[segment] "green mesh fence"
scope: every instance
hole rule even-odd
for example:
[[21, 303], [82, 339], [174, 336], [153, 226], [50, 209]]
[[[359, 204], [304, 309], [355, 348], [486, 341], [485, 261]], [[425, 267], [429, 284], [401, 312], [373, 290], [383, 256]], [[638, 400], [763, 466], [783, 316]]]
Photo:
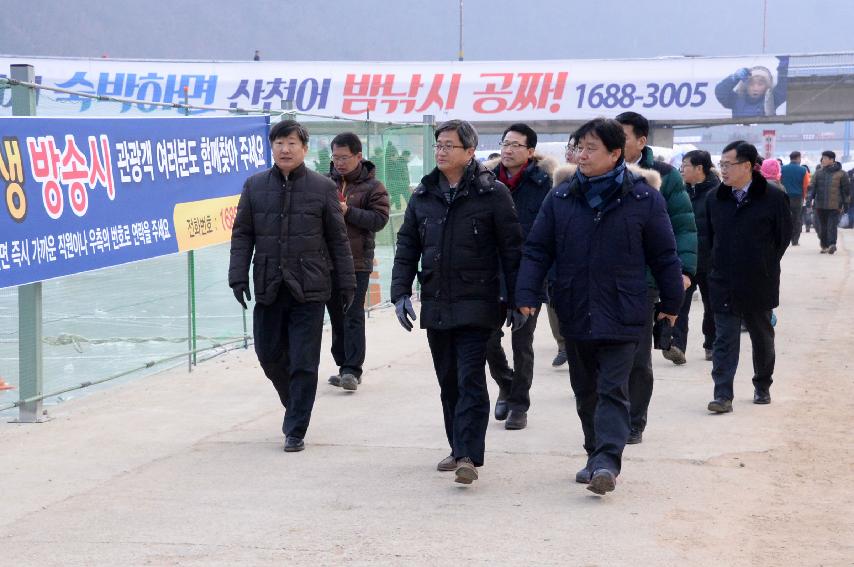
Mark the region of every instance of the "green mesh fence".
[[[226, 243], [187, 253], [176, 254], [46, 281], [42, 285], [43, 311], [42, 315], [43, 391], [49, 404], [78, 395], [78, 386], [126, 377], [137, 377], [171, 366], [191, 364], [233, 348], [251, 347], [252, 304], [246, 313], [236, 302], [226, 281], [230, 246]], [[332, 119], [301, 115], [288, 115], [304, 123], [310, 131], [310, 151], [305, 164], [319, 172], [329, 173], [331, 139], [340, 132], [353, 131], [361, 137], [364, 157], [374, 162], [378, 176], [388, 188], [392, 202], [392, 216], [386, 228], [377, 235], [376, 264], [365, 308], [387, 305], [396, 234], [412, 189], [431, 165], [432, 137], [428, 126]], [[0, 289], [0, 412], [11, 413], [19, 395], [19, 313], [17, 288]], [[41, 117], [79, 116], [82, 104], [93, 108], [85, 115], [149, 117], [181, 116], [185, 110], [154, 108], [126, 102], [86, 99], [40, 89], [38, 93], [37, 115]], [[0, 85], [0, 107], [9, 106], [10, 90]], [[193, 115], [224, 116], [230, 112], [223, 111], [188, 112]], [[270, 118], [272, 123], [284, 117], [278, 113]], [[14, 388], [4, 390], [3, 383]]]

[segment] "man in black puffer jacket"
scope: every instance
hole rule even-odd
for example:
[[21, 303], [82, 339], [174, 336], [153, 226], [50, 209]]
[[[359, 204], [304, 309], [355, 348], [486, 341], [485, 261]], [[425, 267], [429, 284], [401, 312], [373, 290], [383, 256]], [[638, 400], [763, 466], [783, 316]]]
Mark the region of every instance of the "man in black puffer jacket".
[[[391, 294], [401, 325], [409, 331], [416, 316], [410, 302], [413, 280], [418, 276], [422, 296], [421, 327], [427, 329], [428, 340], [440, 386], [445, 428], [452, 453], [436, 467], [443, 471], [456, 471], [456, 482], [469, 484], [479, 477], [475, 467], [483, 465], [486, 433], [490, 409], [485, 374], [486, 343], [491, 333], [499, 327], [505, 315], [500, 308], [499, 270], [503, 271], [508, 291], [507, 302], [511, 309], [522, 242], [521, 230], [509, 190], [473, 158], [477, 142], [477, 133], [468, 121], [450, 120], [436, 130], [436, 169], [424, 177], [409, 201], [398, 237], [392, 277]], [[514, 329], [525, 323], [520, 313], [516, 314]]]
[[269, 134], [275, 165], [268, 170], [251, 176], [244, 184], [232, 233], [228, 280], [237, 300], [246, 308], [244, 297], [249, 300], [248, 272], [251, 260], [256, 301], [253, 316], [253, 330], [255, 350], [265, 374], [273, 383], [286, 410], [283, 427], [286, 438], [284, 450], [288, 452], [302, 451], [316, 392], [324, 308], [332, 293], [331, 271], [337, 275], [340, 298], [346, 309], [353, 301], [355, 286], [354, 266], [335, 182], [306, 168], [304, 162], [308, 149], [308, 131], [296, 121], [286, 120], [273, 125]]
[[[485, 164], [510, 191], [516, 208], [524, 239], [529, 233], [543, 201], [552, 187], [552, 177], [557, 164], [553, 158], [536, 154], [537, 133], [525, 123], [517, 123], [507, 127], [502, 136], [500, 158]], [[504, 332], [499, 328], [494, 331], [487, 344], [487, 361], [490, 373], [500, 388], [495, 407], [494, 418], [500, 421], [505, 420], [505, 430], [523, 430], [527, 425], [527, 415], [530, 405], [530, 392], [534, 369], [534, 357], [533, 340], [539, 312], [535, 312], [526, 322], [522, 328], [512, 333], [512, 368], [508, 363], [501, 341]], [[541, 299], [544, 303], [547, 299], [544, 288]]]

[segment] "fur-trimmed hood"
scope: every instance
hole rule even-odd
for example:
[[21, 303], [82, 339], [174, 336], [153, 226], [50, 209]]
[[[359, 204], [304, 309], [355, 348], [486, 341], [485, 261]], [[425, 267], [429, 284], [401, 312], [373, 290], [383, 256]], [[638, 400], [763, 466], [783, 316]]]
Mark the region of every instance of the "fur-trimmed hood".
[[[559, 165], [557, 160], [553, 157], [541, 154], [535, 152], [531, 160], [538, 167], [549, 177], [553, 177]], [[500, 157], [483, 162], [485, 167], [491, 171], [494, 171], [498, 166], [500, 162]]]
[[[633, 165], [627, 165], [627, 169], [636, 177], [642, 178], [648, 185], [657, 190], [660, 189], [662, 182], [660, 174], [656, 171], [651, 169], [644, 169], [632, 164]], [[573, 176], [577, 169], [577, 164], [566, 164], [557, 168], [554, 173], [553, 180], [553, 186], [556, 187]]]

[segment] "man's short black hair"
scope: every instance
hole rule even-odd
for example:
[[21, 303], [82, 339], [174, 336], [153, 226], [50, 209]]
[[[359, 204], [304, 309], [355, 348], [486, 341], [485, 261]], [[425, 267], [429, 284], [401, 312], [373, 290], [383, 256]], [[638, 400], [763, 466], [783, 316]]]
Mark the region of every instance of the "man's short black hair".
[[537, 142], [537, 134], [531, 127], [523, 123], [514, 123], [503, 132], [501, 140], [503, 141], [507, 133], [512, 131], [525, 136], [527, 148], [536, 148]]
[[643, 115], [631, 111], [627, 111], [616, 116], [615, 120], [621, 124], [631, 126], [635, 137], [649, 137], [649, 122]]
[[362, 144], [358, 135], [352, 132], [344, 132], [335, 136], [331, 142], [330, 147], [334, 152], [334, 146], [343, 147], [347, 147], [352, 154], [357, 154], [362, 152]]
[[702, 166], [704, 174], [708, 175], [712, 168], [712, 161], [709, 152], [702, 150], [693, 150], [684, 154], [683, 161], [687, 160], [694, 166]]
[[801, 157], [801, 152], [797, 151], [792, 151], [789, 156], [791, 162], [792, 161], [802, 158]]
[[619, 148], [621, 152], [620, 156], [622, 159], [626, 140], [626, 135], [620, 123], [613, 119], [601, 118], [595, 118], [582, 125], [572, 135], [570, 139], [575, 139], [579, 144], [582, 138], [590, 134], [600, 139], [609, 152]]
[[309, 141], [309, 134], [305, 127], [298, 122], [293, 120], [283, 120], [272, 126], [269, 133], [269, 140], [272, 144], [276, 139], [289, 136], [293, 133], [297, 133], [298, 137], [304, 146], [307, 146]]
[[836, 153], [830, 150], [826, 150], [821, 153], [822, 157], [827, 157], [834, 161], [836, 160]]
[[735, 149], [737, 160], [746, 161], [750, 162], [752, 168], [754, 166], [758, 163], [759, 157], [757, 148], [753, 145], [743, 140], [735, 140], [723, 148], [722, 153], [723, 154]]

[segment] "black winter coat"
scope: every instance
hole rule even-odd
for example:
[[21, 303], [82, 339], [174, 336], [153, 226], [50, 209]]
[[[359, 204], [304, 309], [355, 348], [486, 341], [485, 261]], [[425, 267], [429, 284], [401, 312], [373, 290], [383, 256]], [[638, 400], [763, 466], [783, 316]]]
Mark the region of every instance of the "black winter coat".
[[706, 202], [709, 195], [714, 193], [715, 189], [720, 185], [720, 181], [714, 173], [709, 173], [705, 180], [695, 185], [686, 185], [686, 190], [690, 197], [694, 212], [697, 229], [698, 246], [697, 247], [697, 274], [707, 274], [709, 270], [711, 250], [708, 233], [708, 222], [706, 212]]
[[232, 232], [229, 277], [229, 286], [248, 283], [248, 271], [251, 259], [253, 266], [253, 281], [256, 303], [267, 306], [274, 301], [283, 282], [297, 302], [326, 302], [331, 298], [331, 271], [334, 267], [341, 290], [356, 290], [352, 256], [335, 184], [329, 179], [306, 168], [303, 163], [286, 178], [276, 166], [247, 178], [243, 188]]
[[[412, 284], [417, 275], [421, 288], [421, 311], [420, 324], [422, 328], [444, 330], [467, 326], [494, 328], [499, 327], [504, 316], [500, 306], [499, 268], [501, 269], [510, 289], [514, 290], [522, 243], [521, 230], [509, 191], [482, 165], [474, 161], [468, 167], [458, 187], [452, 203], [448, 204], [439, 186], [440, 172], [436, 169], [422, 179], [409, 202], [398, 234], [391, 286], [392, 302], [412, 293]], [[508, 304], [513, 305], [513, 297], [508, 297]]]
[[575, 175], [559, 184], [547, 197], [525, 244], [517, 284], [516, 300], [519, 306], [537, 307], [543, 280], [553, 262], [556, 269], [553, 303], [565, 337], [580, 340], [638, 341], [650, 316], [646, 277], [646, 265], [650, 268], [660, 291], [662, 311], [672, 314], [678, 313], [683, 299], [682, 268], [676, 249], [676, 242], [664, 197], [647, 183], [641, 175], [627, 170], [619, 193], [609, 201], [600, 213], [592, 209], [583, 195], [579, 179]]
[[779, 305], [780, 262], [791, 238], [792, 222], [787, 193], [770, 186], [761, 174], [754, 172], [747, 196], [739, 205], [732, 193], [732, 187], [722, 184], [706, 200], [709, 241], [711, 246], [710, 297], [713, 311], [741, 313], [748, 311], [768, 311]]

